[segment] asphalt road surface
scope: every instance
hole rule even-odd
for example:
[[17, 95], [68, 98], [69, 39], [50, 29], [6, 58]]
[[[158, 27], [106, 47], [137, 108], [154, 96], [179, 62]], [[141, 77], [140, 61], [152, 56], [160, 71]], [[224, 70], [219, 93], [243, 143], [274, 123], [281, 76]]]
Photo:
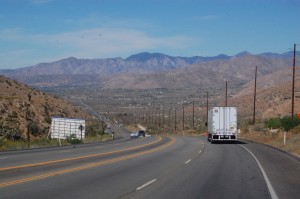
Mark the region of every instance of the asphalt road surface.
[[242, 198], [253, 198], [257, 199], [270, 198], [295, 199], [300, 197], [300, 160], [273, 148], [250, 142], [242, 142], [235, 144], [210, 144], [205, 137], [162, 137], [158, 136], [134, 139], [118, 139], [111, 142], [80, 146], [34, 150], [16, 152], [0, 153], [0, 198], [20, 198], [25, 199], [44, 198], [106, 198], [110, 199], [117, 198], [170, 198], [174, 199], [213, 198], [227, 199]]

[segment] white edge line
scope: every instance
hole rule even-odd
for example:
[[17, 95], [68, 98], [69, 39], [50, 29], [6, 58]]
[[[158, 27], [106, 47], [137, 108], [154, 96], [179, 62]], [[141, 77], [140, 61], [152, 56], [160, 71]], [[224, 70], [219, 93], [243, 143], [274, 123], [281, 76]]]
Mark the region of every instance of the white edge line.
[[190, 160], [192, 159], [189, 159], [189, 160], [184, 163], [187, 164], [192, 161]]
[[158, 180], [156, 179], [154, 179], [152, 180], [137, 188], [136, 190], [139, 190], [145, 188], [147, 186], [148, 186]]
[[241, 145], [238, 145], [243, 148], [250, 153], [253, 158], [254, 158], [258, 165], [262, 173], [265, 180], [270, 193], [272, 199], [279, 199], [272, 185], [265, 172], [262, 166], [258, 160], [255, 156], [250, 150], [245, 147]]
[[0, 157], [0, 160], [7, 159], [9, 157]]

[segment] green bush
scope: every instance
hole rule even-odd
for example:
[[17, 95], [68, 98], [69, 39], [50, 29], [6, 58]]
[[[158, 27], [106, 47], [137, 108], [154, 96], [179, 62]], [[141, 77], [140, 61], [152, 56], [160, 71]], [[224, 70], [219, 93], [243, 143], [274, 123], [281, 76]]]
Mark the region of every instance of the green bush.
[[33, 136], [38, 136], [40, 134], [40, 130], [38, 124], [37, 123], [32, 121], [32, 123], [31, 121], [28, 125], [29, 131], [29, 133], [30, 131]]
[[45, 120], [46, 123], [51, 124], [52, 121], [50, 116], [45, 116], [44, 120]]
[[79, 144], [83, 143], [82, 140], [81, 140], [75, 137], [77, 136], [74, 134], [73, 134], [68, 137], [67, 138], [67, 142], [71, 144]]
[[289, 131], [289, 130], [294, 128], [299, 125], [300, 125], [300, 120], [297, 116], [293, 117], [293, 118], [289, 116], [286, 116], [282, 118], [271, 118], [265, 121], [265, 127], [269, 128], [278, 129], [276, 128], [281, 128], [285, 130], [285, 131]]
[[281, 128], [281, 119], [279, 118], [271, 118], [265, 121], [265, 127], [275, 129]]
[[300, 124], [300, 119], [296, 116], [295, 116], [292, 118], [288, 116], [284, 116], [286, 117], [281, 118], [281, 124], [282, 128], [286, 131], [288, 131], [293, 128], [294, 128]]

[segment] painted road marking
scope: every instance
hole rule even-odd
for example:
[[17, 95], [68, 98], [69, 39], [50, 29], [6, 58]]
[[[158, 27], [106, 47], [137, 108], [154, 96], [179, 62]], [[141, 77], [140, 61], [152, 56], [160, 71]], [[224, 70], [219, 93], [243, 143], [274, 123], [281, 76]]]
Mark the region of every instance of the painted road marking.
[[192, 159], [189, 159], [189, 160], [184, 163], [187, 164], [192, 161], [190, 160]]
[[0, 183], [0, 188], [19, 184], [32, 181], [43, 179], [54, 176], [61, 175], [72, 172], [88, 169], [105, 165], [115, 163], [120, 161], [127, 160], [138, 157], [144, 155], [161, 150], [170, 146], [176, 142], [175, 138], [170, 137], [171, 141], [168, 143], [159, 147], [133, 154], [117, 158], [115, 158], [98, 162], [94, 163], [86, 164], [82, 166], [62, 170], [54, 172], [47, 173], [39, 175], [26, 178], [23, 178], [16, 180]]
[[139, 190], [144, 188], [157, 181], [157, 179], [154, 179], [150, 181], [137, 188], [136, 190]]
[[9, 157], [0, 157], [0, 160], [7, 159]]
[[35, 163], [23, 165], [6, 167], [2, 168], [0, 168], [0, 171], [15, 169], [30, 167], [37, 166], [45, 165], [50, 164], [56, 163], [69, 161], [74, 160], [84, 159], [87, 158], [96, 157], [100, 156], [113, 154], [122, 152], [129, 151], [137, 149], [151, 145], [155, 144], [161, 141], [162, 139], [160, 136], [159, 139], [153, 142], [135, 147], [129, 148], [126, 149], [109, 152], [97, 154], [88, 155], [86, 156], [82, 156], [70, 158], [55, 160], [51, 160], [53, 161]]
[[199, 152], [199, 155], [202, 151], [201, 149]]
[[262, 173], [265, 180], [270, 193], [272, 199], [278, 199], [278, 197], [272, 185], [265, 172], [262, 166], [256, 157], [250, 150], [245, 147], [241, 145], [238, 145], [244, 149], [254, 158], [258, 165]]

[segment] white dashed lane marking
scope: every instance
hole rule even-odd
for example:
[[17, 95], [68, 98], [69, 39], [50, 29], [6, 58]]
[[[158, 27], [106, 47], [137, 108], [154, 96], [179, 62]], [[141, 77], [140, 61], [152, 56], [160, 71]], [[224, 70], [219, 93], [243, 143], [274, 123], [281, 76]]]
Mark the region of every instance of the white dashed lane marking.
[[192, 159], [189, 159], [189, 160], [184, 163], [187, 164], [192, 161], [190, 160]]
[[136, 190], [139, 190], [144, 188], [157, 181], [157, 179], [154, 179], [150, 181], [137, 188]]

